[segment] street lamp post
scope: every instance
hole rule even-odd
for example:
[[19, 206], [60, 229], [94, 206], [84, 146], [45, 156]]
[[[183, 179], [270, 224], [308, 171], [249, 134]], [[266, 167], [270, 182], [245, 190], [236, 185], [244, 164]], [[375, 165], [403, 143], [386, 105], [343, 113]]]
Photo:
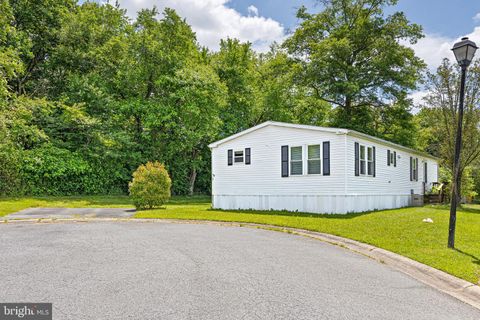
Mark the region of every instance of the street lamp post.
[[460, 168], [460, 160], [462, 141], [463, 112], [464, 106], [465, 85], [466, 79], [466, 71], [474, 56], [475, 52], [478, 48], [474, 42], [468, 39], [468, 37], [463, 37], [461, 41], [456, 43], [452, 49], [457, 61], [461, 68], [461, 76], [460, 93], [458, 111], [458, 122], [456, 132], [456, 137], [454, 159], [454, 167], [452, 187], [450, 214], [449, 227], [448, 248], [454, 248], [455, 244], [456, 212], [459, 197], [458, 193], [461, 181]]

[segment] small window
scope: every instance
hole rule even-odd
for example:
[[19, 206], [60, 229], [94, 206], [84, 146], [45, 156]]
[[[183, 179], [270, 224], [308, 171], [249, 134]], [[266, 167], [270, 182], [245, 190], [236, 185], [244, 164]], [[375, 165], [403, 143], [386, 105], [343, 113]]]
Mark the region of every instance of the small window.
[[361, 145], [360, 148], [360, 173], [361, 175], [365, 175], [366, 171], [366, 155], [365, 146]]
[[394, 156], [395, 158], [395, 153], [391, 151], [390, 154], [390, 164], [395, 164], [395, 160]]
[[241, 151], [235, 151], [234, 154], [234, 162], [236, 163], [240, 163], [244, 161], [244, 157], [243, 154], [244, 156], [243, 150]]
[[303, 165], [302, 152], [302, 148], [303, 147], [300, 146], [296, 147], [291, 147], [290, 153], [291, 153], [290, 159], [291, 167], [291, 175], [302, 175], [303, 173]]
[[321, 172], [320, 148], [320, 145], [309, 145], [308, 148], [308, 174], [320, 174]]
[[367, 150], [367, 174], [369, 175], [373, 175], [373, 151], [372, 147], [368, 147]]

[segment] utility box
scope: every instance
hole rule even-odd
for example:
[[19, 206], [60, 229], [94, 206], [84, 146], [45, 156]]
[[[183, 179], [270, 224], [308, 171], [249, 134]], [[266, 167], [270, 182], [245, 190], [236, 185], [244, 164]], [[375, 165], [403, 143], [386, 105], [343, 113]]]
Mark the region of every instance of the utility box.
[[424, 204], [424, 196], [419, 194], [412, 194], [411, 197], [411, 205], [416, 207], [425, 205]]

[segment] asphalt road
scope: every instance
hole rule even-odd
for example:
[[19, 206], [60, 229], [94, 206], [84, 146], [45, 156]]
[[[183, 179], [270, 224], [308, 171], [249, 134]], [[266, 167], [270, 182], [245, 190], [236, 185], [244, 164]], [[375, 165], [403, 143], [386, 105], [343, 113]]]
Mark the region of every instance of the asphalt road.
[[341, 248], [303, 237], [271, 231], [221, 226], [135, 222], [88, 222], [43, 224], [9, 223], [0, 225], [0, 302], [53, 302], [54, 319], [314, 319], [463, 319], [480, 319], [480, 311], [416, 281], [379, 263]]

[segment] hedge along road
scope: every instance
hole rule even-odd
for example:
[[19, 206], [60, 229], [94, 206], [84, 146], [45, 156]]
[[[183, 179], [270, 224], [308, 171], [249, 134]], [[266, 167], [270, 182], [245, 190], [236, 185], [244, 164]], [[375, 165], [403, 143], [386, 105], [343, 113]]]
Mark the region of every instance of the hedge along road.
[[480, 319], [480, 311], [368, 258], [322, 242], [289, 234], [257, 229], [191, 224], [133, 222], [95, 222], [81, 223], [68, 222], [64, 223], [8, 223], [0, 225], [0, 245], [2, 249], [0, 288], [0, 301], [15, 302], [53, 302], [55, 319], [322, 319]]

